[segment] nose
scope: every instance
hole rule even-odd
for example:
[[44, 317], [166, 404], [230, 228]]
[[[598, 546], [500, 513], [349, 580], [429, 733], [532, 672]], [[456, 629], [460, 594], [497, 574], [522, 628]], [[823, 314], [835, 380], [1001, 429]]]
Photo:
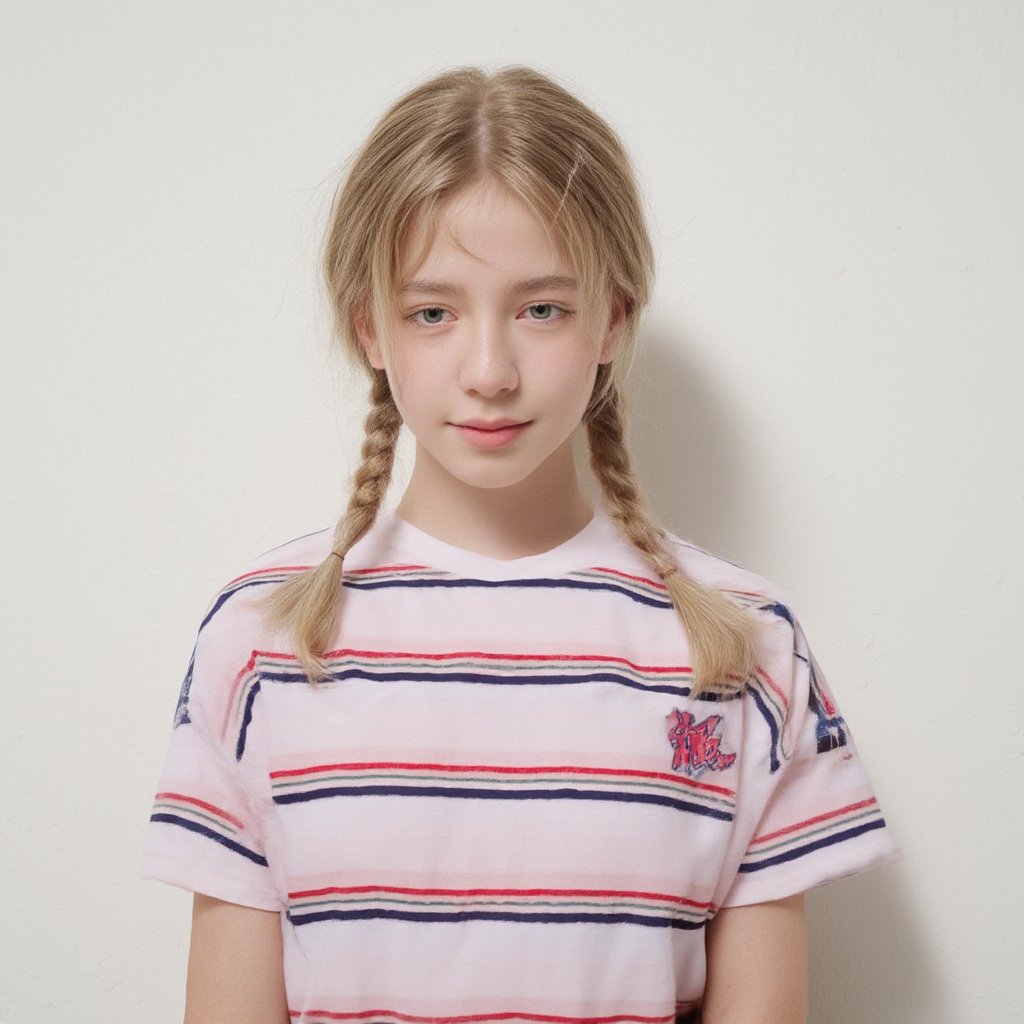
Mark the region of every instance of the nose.
[[465, 391], [490, 398], [514, 391], [519, 386], [519, 376], [515, 356], [505, 329], [497, 323], [487, 323], [479, 326], [467, 341], [460, 369], [460, 384]]

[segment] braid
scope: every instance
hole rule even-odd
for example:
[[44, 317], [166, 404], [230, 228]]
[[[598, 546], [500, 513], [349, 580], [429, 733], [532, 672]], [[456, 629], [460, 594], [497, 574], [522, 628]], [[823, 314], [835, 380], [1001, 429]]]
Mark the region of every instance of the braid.
[[345, 513], [338, 524], [335, 535], [336, 543], [332, 554], [338, 554], [342, 560], [347, 552], [374, 524], [391, 478], [395, 449], [402, 421], [394, 401], [386, 374], [383, 370], [375, 370], [370, 395], [371, 407], [364, 424], [365, 437], [361, 450], [362, 460], [354, 475], [354, 487]]
[[693, 696], [708, 691], [726, 692], [743, 686], [754, 668], [754, 620], [719, 592], [702, 586], [683, 574], [670, 550], [665, 532], [654, 522], [642, 501], [624, 440], [623, 399], [618, 387], [613, 384], [606, 388], [584, 417], [588, 432], [591, 466], [602, 490], [607, 510], [633, 544], [646, 556], [662, 580], [685, 628], [690, 646], [694, 673]]
[[332, 550], [321, 563], [296, 574], [271, 591], [266, 601], [265, 612], [272, 627], [286, 629], [292, 635], [295, 654], [305, 670], [309, 681], [314, 684], [328, 675], [322, 657], [335, 631], [343, 580], [343, 564], [346, 553], [373, 526], [390, 482], [396, 446], [402, 421], [384, 371], [374, 371], [371, 393], [371, 407], [364, 424], [365, 436], [361, 451], [361, 462], [354, 475], [354, 485], [346, 510], [336, 525]]

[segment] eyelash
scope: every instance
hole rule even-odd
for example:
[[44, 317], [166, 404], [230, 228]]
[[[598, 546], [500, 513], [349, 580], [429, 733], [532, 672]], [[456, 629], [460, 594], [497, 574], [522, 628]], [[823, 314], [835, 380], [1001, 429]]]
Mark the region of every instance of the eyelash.
[[[527, 305], [526, 310], [532, 309], [539, 306], [548, 306], [555, 310], [559, 315], [545, 319], [526, 318], [536, 323], [543, 324], [558, 323], [574, 315], [572, 311], [552, 302], [537, 302]], [[440, 310], [448, 312], [439, 306], [424, 306], [412, 312], [405, 318], [424, 330], [439, 327], [445, 322], [429, 324], [418, 319], [419, 315], [428, 310]]]

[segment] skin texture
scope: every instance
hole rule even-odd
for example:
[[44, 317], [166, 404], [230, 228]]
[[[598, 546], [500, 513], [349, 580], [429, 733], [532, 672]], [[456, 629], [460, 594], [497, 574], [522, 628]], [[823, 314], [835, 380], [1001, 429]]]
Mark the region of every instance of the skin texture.
[[[624, 311], [622, 302], [614, 303], [609, 327], [602, 338], [590, 338], [580, 325], [578, 288], [572, 283], [520, 286], [523, 281], [545, 277], [575, 278], [571, 262], [553, 250], [541, 225], [521, 202], [490, 183], [468, 187], [448, 202], [423, 261], [402, 267], [400, 286], [421, 282], [415, 289], [404, 290], [390, 327], [393, 345], [385, 352], [373, 334], [364, 333], [360, 339], [374, 368], [386, 370], [400, 413], [416, 440], [416, 459], [409, 484], [397, 510], [408, 522], [443, 540], [496, 558], [513, 558], [549, 549], [581, 530], [593, 514], [580, 489], [570, 443], [591, 395], [598, 365], [611, 360]], [[454, 425], [475, 418], [529, 423], [513, 441], [496, 449], [473, 446]], [[423, 251], [416, 237], [409, 252]]]
[[702, 1013], [702, 1024], [804, 1024], [808, 1015], [806, 918], [803, 893], [782, 900], [754, 905], [722, 909], [708, 925], [706, 937], [707, 977]]
[[194, 897], [184, 1024], [286, 1024], [289, 1020], [285, 995], [280, 917], [278, 913], [240, 906], [197, 893]]

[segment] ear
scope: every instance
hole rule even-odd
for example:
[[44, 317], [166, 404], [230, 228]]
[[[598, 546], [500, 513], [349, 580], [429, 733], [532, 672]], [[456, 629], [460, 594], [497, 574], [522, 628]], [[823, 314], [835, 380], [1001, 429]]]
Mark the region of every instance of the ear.
[[615, 355], [624, 332], [627, 317], [628, 305], [624, 297], [617, 292], [613, 295], [608, 324], [598, 363], [605, 364], [611, 362]]
[[358, 341], [373, 369], [382, 370], [386, 368], [382, 358], [379, 341], [375, 333], [364, 316], [358, 314], [354, 321], [355, 330]]

